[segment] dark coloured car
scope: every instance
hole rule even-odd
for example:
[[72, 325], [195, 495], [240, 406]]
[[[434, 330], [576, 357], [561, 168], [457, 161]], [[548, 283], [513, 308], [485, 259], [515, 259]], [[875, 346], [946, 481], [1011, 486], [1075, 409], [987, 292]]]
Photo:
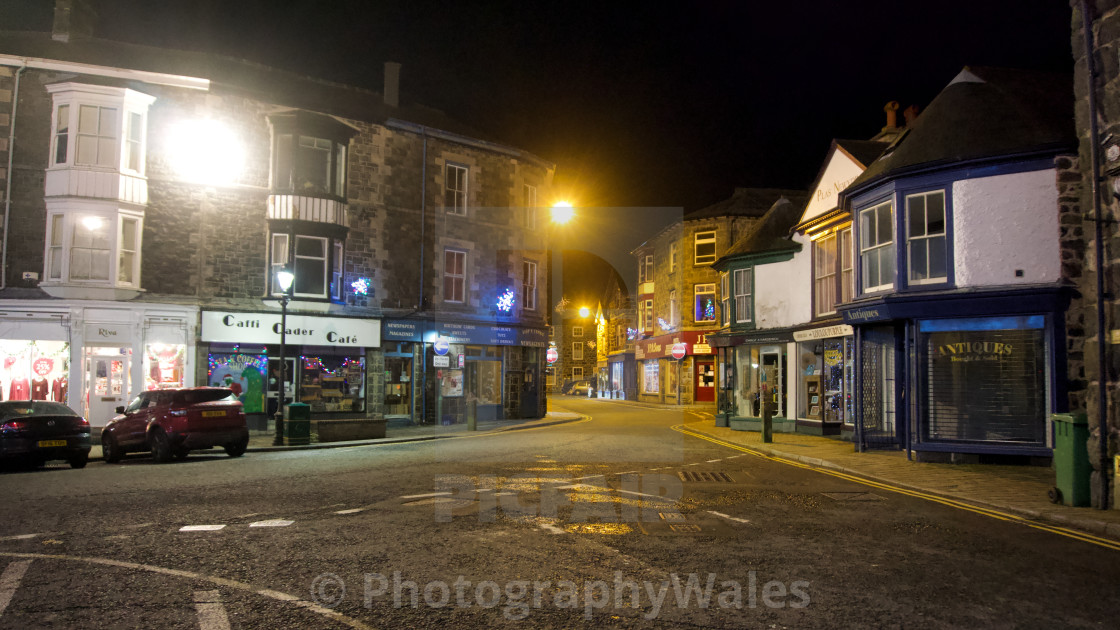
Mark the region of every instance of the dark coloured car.
[[104, 460], [110, 463], [118, 462], [126, 453], [136, 451], [150, 451], [157, 462], [167, 462], [173, 458], [184, 459], [191, 450], [222, 447], [230, 457], [240, 457], [248, 446], [248, 431], [242, 404], [231, 389], [214, 387], [190, 388], [143, 391], [125, 407], [118, 407], [116, 416], [104, 428], [101, 438]]
[[9, 401], [0, 403], [0, 460], [19, 460], [38, 466], [49, 460], [66, 460], [72, 468], [82, 468], [86, 465], [91, 447], [90, 426], [87, 420], [62, 403], [43, 401]]

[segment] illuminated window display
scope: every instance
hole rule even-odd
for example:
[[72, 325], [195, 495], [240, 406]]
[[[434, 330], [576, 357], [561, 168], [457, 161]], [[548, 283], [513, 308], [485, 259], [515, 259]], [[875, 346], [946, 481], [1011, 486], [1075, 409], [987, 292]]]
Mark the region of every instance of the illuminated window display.
[[852, 377], [853, 373], [854, 347], [853, 336], [814, 340], [797, 344], [800, 357], [798, 409], [798, 417], [828, 423], [852, 424], [854, 419]]
[[312, 412], [357, 412], [364, 411], [365, 395], [365, 359], [359, 356], [335, 355], [322, 354], [313, 356], [300, 356], [299, 392], [298, 401], [310, 405]]
[[497, 405], [501, 403], [501, 363], [497, 361], [472, 361], [467, 364], [468, 370], [469, 393], [477, 400], [478, 404], [487, 405]]
[[0, 400], [47, 400], [66, 403], [69, 387], [68, 379], [69, 367], [69, 343], [60, 341], [18, 340], [0, 340], [0, 355], [2, 359], [0, 366]]
[[660, 378], [659, 366], [659, 362], [655, 360], [642, 362], [643, 368], [643, 393], [659, 393], [660, 385], [659, 376]]
[[145, 376], [145, 389], [149, 390], [169, 388], [179, 388], [184, 386], [186, 344], [168, 344], [156, 343], [147, 345], [143, 362], [143, 368]]
[[209, 355], [207, 385], [230, 388], [243, 404], [245, 413], [265, 413], [265, 373], [268, 363], [267, 354], [222, 353]]

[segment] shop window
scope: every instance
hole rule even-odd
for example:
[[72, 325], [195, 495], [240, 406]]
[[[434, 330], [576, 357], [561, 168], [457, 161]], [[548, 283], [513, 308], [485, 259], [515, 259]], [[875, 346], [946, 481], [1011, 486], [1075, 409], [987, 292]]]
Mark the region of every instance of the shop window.
[[642, 392], [648, 394], [657, 394], [660, 390], [660, 382], [659, 361], [653, 360], [642, 362]]
[[694, 318], [697, 323], [702, 322], [716, 322], [716, 305], [715, 284], [698, 284], [694, 286]]
[[892, 288], [894, 284], [895, 262], [895, 253], [893, 235], [893, 202], [889, 201], [860, 211], [860, 257], [862, 273], [861, 289], [865, 292], [878, 291]]
[[68, 381], [70, 349], [68, 342], [59, 341], [0, 339], [0, 400], [36, 400], [51, 401], [68, 404], [69, 385]]
[[530, 261], [523, 261], [522, 280], [522, 310], [536, 310], [537, 294], [537, 263]]
[[907, 214], [907, 247], [910, 284], [923, 284], [944, 282], [947, 278], [945, 195], [943, 191], [906, 196]]
[[705, 231], [703, 232], [697, 232], [694, 236], [694, 263], [697, 265], [710, 264], [716, 261], [716, 231]]
[[365, 410], [365, 359], [358, 354], [351, 355], [347, 354], [338, 355], [321, 353], [316, 355], [301, 355], [299, 365], [299, 401], [309, 404], [312, 412], [359, 412]]
[[466, 252], [457, 250], [447, 249], [444, 256], [443, 301], [461, 303], [465, 301], [465, 286]]
[[923, 441], [951, 441], [994, 442], [1043, 446], [1046, 442], [1046, 420], [1049, 407], [1049, 383], [1050, 365], [1046, 338], [1045, 319], [1041, 316], [949, 320], [929, 320], [919, 322], [921, 376], [919, 393], [923, 416], [921, 432]]
[[467, 389], [468, 395], [473, 397], [480, 405], [500, 405], [502, 400], [501, 379], [501, 361], [473, 361], [467, 363]]
[[[228, 353], [212, 353], [208, 355], [207, 385], [230, 388], [242, 403], [244, 414], [266, 413], [266, 373], [268, 369], [268, 354], [259, 354], [232, 352]], [[145, 373], [148, 380], [147, 390], [172, 385], [164, 385], [169, 370], [178, 369], [179, 359], [170, 355], [173, 346], [149, 346]], [[177, 346], [185, 350], [185, 346]], [[289, 389], [286, 394], [292, 393]]]
[[384, 412], [387, 417], [409, 417], [411, 413], [412, 369], [413, 359], [409, 357], [385, 357], [385, 372], [386, 380], [385, 385]]
[[446, 164], [444, 203], [447, 213], [464, 216], [467, 214], [467, 201], [468, 169], [464, 166], [453, 164]]
[[146, 346], [142, 367], [145, 377], [145, 390], [184, 387], [186, 346], [182, 344], [170, 344], [154, 343]]
[[753, 321], [752, 278], [752, 269], [738, 269], [734, 271], [733, 288], [735, 296], [735, 321], [738, 323], [747, 323]]
[[852, 337], [837, 337], [798, 343], [799, 362], [798, 403], [798, 417], [830, 423], [852, 424], [854, 420], [853, 393], [854, 364], [854, 342]]

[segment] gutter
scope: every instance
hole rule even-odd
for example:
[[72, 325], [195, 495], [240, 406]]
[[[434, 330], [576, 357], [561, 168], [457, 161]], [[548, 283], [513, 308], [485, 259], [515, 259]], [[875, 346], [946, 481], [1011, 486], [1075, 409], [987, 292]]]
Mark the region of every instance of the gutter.
[[8, 156], [7, 163], [5, 193], [5, 202], [3, 222], [2, 253], [0, 257], [0, 290], [7, 287], [6, 281], [9, 227], [13, 173], [15, 129], [17, 117], [20, 81], [22, 74], [27, 68], [26, 62], [16, 70], [12, 98], [12, 106], [9, 124], [10, 131], [7, 148]]
[[0, 55], [0, 65], [19, 66], [35, 69], [115, 78], [133, 81], [206, 91], [210, 89], [211, 80], [200, 78], [147, 71], [123, 69], [65, 61], [59, 61], [41, 58]]

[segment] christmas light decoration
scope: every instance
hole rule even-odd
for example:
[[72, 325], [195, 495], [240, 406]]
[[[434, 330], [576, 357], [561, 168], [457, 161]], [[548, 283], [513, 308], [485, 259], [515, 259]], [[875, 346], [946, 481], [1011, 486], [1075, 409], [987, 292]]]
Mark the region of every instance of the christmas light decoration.
[[369, 294], [370, 284], [370, 279], [362, 277], [357, 279], [350, 284], [355, 295], [362, 296], [366, 296]]
[[498, 310], [507, 313], [511, 311], [514, 303], [514, 293], [513, 289], [507, 289], [498, 299], [496, 305]]

